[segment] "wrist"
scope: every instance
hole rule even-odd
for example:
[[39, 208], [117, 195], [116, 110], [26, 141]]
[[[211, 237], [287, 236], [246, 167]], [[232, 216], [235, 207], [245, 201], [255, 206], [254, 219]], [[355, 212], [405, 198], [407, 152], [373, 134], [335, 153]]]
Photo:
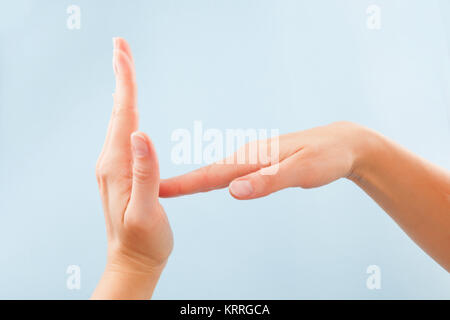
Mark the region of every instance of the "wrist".
[[383, 147], [384, 143], [383, 136], [376, 132], [368, 128], [362, 126], [358, 126], [354, 135], [355, 143], [352, 144], [353, 164], [347, 178], [354, 182], [361, 181], [373, 168], [373, 164], [376, 164], [377, 159], [385, 148]]
[[150, 299], [152, 295], [160, 276], [160, 272], [156, 272], [153, 274], [147, 273], [143, 274], [132, 271], [130, 272], [122, 269], [110, 268], [107, 267], [104, 272], [98, 285], [92, 296], [92, 299], [113, 300], [137, 300]]
[[143, 277], [153, 277], [161, 274], [168, 260], [162, 261], [157, 261], [145, 255], [140, 254], [133, 251], [129, 251], [123, 248], [120, 249], [110, 250], [109, 249], [108, 254], [107, 263], [105, 268], [105, 272], [114, 273], [120, 273]]
[[91, 299], [150, 299], [156, 286], [165, 265], [165, 263], [157, 265], [145, 263], [128, 254], [126, 255], [114, 253], [108, 255], [108, 261], [101, 279]]

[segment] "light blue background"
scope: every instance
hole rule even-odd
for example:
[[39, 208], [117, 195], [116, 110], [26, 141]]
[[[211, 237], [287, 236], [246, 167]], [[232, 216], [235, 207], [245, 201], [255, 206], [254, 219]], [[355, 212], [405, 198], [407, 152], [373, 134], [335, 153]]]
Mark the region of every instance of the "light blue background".
[[[0, 7], [0, 218], [0, 298], [88, 298], [100, 276], [105, 263], [106, 243], [103, 216], [94, 173], [95, 162], [102, 146], [111, 109], [114, 82], [111, 64], [113, 35], [125, 37], [133, 47], [138, 73], [141, 128], [153, 138], [159, 154], [162, 178], [182, 173], [196, 167], [173, 164], [170, 159], [172, 132], [178, 128], [192, 129], [194, 120], [202, 120], [205, 128], [279, 128], [282, 134], [340, 120], [350, 120], [373, 128], [394, 139], [416, 153], [446, 168], [450, 169], [449, 84], [450, 2], [446, 1], [337, 0], [281, 1], [256, 0], [134, 1], [3, 1]], [[351, 298], [363, 299], [398, 298], [450, 298], [450, 276], [408, 238], [394, 222], [363, 192], [347, 181], [339, 181], [328, 186], [313, 190], [290, 189], [255, 201], [240, 202], [231, 198], [226, 190], [163, 201], [175, 234], [175, 248], [154, 296], [159, 299], [186, 298], [252, 298], [256, 299]], [[366, 267], [372, 263], [381, 267], [383, 289], [371, 291], [366, 288]], [[370, 3], [379, 5], [382, 11], [382, 28], [378, 31], [367, 30], [366, 9]], [[81, 266], [81, 291], [71, 291], [66, 288], [66, 267], [72, 264]], [[81, 30], [68, 30], [66, 8], [73, 3], [81, 7]]]

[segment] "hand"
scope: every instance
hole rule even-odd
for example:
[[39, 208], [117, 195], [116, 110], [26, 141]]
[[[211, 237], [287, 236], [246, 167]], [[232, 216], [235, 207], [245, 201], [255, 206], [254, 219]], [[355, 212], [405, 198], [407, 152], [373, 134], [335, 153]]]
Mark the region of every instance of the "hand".
[[159, 276], [165, 265], [173, 246], [173, 238], [166, 214], [158, 199], [159, 182], [160, 182], [157, 154], [151, 141], [144, 133], [136, 132], [138, 126], [137, 93], [134, 64], [130, 48], [124, 39], [114, 38], [113, 66], [116, 79], [116, 88], [114, 96], [114, 105], [103, 149], [97, 163], [96, 174], [104, 210], [108, 245], [108, 258], [104, 275], [92, 298], [150, 298]]
[[[284, 135], [278, 137], [278, 159], [279, 163], [271, 164], [266, 161], [259, 161], [254, 164], [239, 164], [237, 160], [239, 154], [245, 154], [249, 160], [253, 143], [248, 144], [234, 154], [231, 158], [235, 160], [229, 165], [227, 160], [204, 167], [190, 173], [177, 177], [161, 181], [160, 190], [160, 197], [170, 197], [222, 188], [228, 186], [231, 195], [238, 199], [252, 199], [262, 197], [285, 188], [292, 187], [312, 188], [321, 186], [343, 177], [348, 177], [353, 174], [360, 158], [368, 146], [367, 134], [368, 130], [358, 125], [348, 122], [338, 122], [325, 126]], [[272, 140], [252, 142], [259, 146], [266, 145], [269, 153], [271, 153], [270, 146], [274, 147]], [[274, 174], [270, 174], [270, 165], [272, 166]]]
[[[213, 164], [181, 176], [161, 181], [160, 190], [160, 197], [168, 197], [212, 190], [229, 186], [230, 193], [237, 199], [252, 199], [265, 196], [282, 189], [290, 187], [312, 188], [321, 186], [341, 178], [348, 178], [361, 188], [387, 212], [420, 247], [450, 272], [450, 172], [431, 163], [413, 154], [387, 138], [371, 130], [349, 122], [338, 122], [325, 126], [280, 136], [278, 152], [279, 163], [273, 164], [270, 168], [266, 160], [253, 164], [239, 164], [236, 160], [241, 153], [251, 159], [252, 142], [230, 157], [234, 164]], [[255, 145], [272, 145], [272, 141], [261, 141]], [[277, 170], [266, 170], [272, 168]]]

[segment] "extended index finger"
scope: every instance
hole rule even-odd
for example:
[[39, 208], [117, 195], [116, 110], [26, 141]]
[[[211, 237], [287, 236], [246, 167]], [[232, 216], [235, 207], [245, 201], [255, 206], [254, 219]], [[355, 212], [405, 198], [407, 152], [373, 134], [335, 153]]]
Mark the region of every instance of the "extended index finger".
[[107, 147], [109, 152], [129, 153], [130, 147], [130, 135], [138, 129], [137, 89], [135, 77], [135, 70], [132, 56], [128, 45], [124, 39], [120, 38], [116, 38], [114, 42], [113, 64], [116, 81], [116, 87], [114, 95], [114, 103], [110, 129], [107, 135], [108, 144]]
[[[278, 141], [279, 137], [267, 140], [255, 141], [249, 143], [227, 158], [183, 175], [163, 180], [161, 180], [159, 193], [160, 197], [172, 197], [214, 190], [227, 187], [232, 180], [268, 166], [279, 158], [280, 154], [280, 149], [274, 147], [273, 141]], [[276, 153], [276, 159], [269, 159], [268, 154], [272, 156]]]
[[259, 169], [262, 166], [258, 164], [219, 164], [215, 163], [185, 174], [167, 179], [162, 179], [160, 183], [159, 196], [162, 197], [173, 197], [190, 194], [210, 191], [227, 187], [232, 180], [239, 177], [255, 171]]
[[[287, 158], [301, 149], [299, 139], [300, 132], [273, 137], [267, 140], [254, 141], [249, 143], [226, 159], [209, 165], [183, 175], [161, 180], [159, 192], [159, 197], [173, 197], [224, 188], [228, 186], [230, 182], [237, 178], [251, 173], [263, 168], [271, 167]], [[276, 174], [269, 171], [264, 174]], [[241, 159], [245, 159], [243, 163]]]

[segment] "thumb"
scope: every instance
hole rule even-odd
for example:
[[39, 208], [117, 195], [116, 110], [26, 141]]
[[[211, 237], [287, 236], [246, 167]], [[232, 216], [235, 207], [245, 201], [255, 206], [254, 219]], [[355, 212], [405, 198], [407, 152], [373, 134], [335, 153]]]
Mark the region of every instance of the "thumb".
[[158, 202], [159, 184], [160, 179], [159, 174], [159, 169], [157, 155], [154, 147], [147, 135], [141, 132], [134, 132], [131, 136], [131, 142], [133, 158], [133, 168], [132, 187], [130, 201], [130, 205], [134, 208], [139, 209], [136, 211], [145, 213], [152, 212]]
[[294, 175], [291, 169], [291, 159], [289, 158], [280, 163], [270, 166], [236, 179], [231, 182], [229, 186], [230, 194], [237, 199], [242, 200], [248, 200], [263, 197], [285, 188], [296, 186], [295, 173]]

